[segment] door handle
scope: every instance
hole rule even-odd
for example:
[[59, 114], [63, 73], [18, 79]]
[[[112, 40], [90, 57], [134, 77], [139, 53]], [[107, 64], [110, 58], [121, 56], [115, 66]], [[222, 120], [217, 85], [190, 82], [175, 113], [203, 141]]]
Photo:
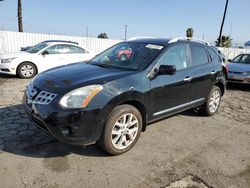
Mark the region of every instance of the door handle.
[[185, 83], [186, 82], [190, 82], [192, 79], [192, 77], [191, 77], [187, 76], [189, 77], [184, 78]]
[[217, 72], [213, 70], [213, 71], [210, 72], [211, 75], [215, 74]]

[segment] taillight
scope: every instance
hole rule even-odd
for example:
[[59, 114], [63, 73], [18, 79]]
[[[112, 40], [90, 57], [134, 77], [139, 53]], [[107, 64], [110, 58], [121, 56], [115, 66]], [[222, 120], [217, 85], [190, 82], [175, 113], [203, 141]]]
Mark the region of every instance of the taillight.
[[227, 74], [228, 72], [228, 64], [226, 64], [225, 67]]

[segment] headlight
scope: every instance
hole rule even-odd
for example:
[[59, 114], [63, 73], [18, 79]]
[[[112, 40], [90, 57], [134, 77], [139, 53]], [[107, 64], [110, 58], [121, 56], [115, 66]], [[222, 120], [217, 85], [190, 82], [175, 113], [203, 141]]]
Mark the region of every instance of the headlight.
[[13, 57], [15, 58], [2, 59], [1, 62], [2, 63], [9, 63], [17, 57]]
[[97, 95], [103, 88], [103, 86], [99, 85], [92, 85], [88, 86], [76, 89], [64, 95], [60, 101], [60, 105], [66, 108], [82, 108], [86, 107], [93, 97]]

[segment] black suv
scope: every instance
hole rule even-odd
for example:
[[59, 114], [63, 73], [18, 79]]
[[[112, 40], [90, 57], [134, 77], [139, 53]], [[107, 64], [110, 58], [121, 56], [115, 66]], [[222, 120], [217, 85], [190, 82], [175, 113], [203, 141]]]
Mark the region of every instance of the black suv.
[[[199, 42], [189, 39], [171, 39], [148, 38], [146, 39], [138, 39], [122, 42], [108, 49], [88, 62], [82, 62], [55, 68], [37, 75], [28, 86], [24, 98], [24, 104], [26, 111], [31, 118], [60, 141], [70, 144], [79, 145], [84, 145], [96, 142], [107, 152], [112, 155], [118, 155], [131, 149], [137, 141], [141, 132], [146, 130], [146, 125], [155, 121], [188, 109], [197, 108], [200, 113], [210, 116], [216, 113], [220, 104], [221, 97], [225, 91], [225, 77], [220, 56], [207, 42]], [[125, 51], [126, 59], [118, 55], [121, 51]], [[130, 49], [129, 53], [123, 49]]]

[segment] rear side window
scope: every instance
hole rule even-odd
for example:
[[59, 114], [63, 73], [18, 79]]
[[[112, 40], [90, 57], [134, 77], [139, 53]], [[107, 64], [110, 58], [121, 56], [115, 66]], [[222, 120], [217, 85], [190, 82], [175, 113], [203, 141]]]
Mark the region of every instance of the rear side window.
[[212, 60], [218, 59], [218, 55], [215, 51], [210, 48], [207, 48], [207, 49]]
[[83, 49], [82, 48], [70, 45], [66, 46], [68, 47], [68, 53], [72, 54], [73, 53], [85, 53], [87, 52]]
[[205, 64], [209, 62], [207, 53], [204, 47], [199, 46], [195, 45], [190, 45], [191, 56], [192, 62], [192, 66], [196, 66]]
[[221, 62], [222, 61], [222, 57], [220, 57], [219, 53], [216, 51], [214, 51], [216, 50], [209, 47], [207, 47], [207, 49], [212, 61], [216, 61]]

